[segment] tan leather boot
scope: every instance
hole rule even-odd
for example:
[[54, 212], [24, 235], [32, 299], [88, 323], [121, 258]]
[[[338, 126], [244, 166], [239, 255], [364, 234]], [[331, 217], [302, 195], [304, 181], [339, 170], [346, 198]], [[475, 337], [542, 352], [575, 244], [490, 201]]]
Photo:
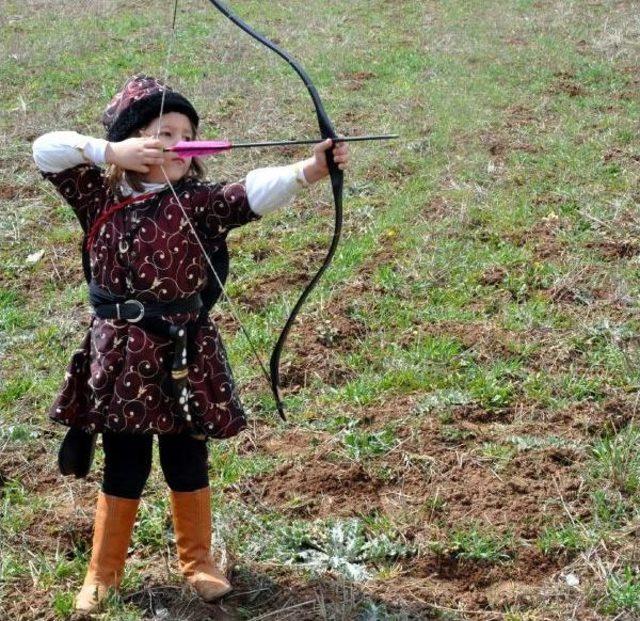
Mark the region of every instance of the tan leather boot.
[[75, 607], [78, 612], [88, 613], [96, 610], [111, 588], [117, 589], [121, 580], [139, 501], [107, 495], [99, 492], [94, 524], [93, 543], [91, 558], [82, 588], [76, 598]]
[[219, 598], [231, 591], [232, 587], [223, 572], [218, 569], [210, 554], [211, 532], [211, 522], [210, 491], [208, 487], [192, 492], [177, 492], [171, 491], [171, 501], [176, 542], [181, 571], [202, 599], [209, 602]]

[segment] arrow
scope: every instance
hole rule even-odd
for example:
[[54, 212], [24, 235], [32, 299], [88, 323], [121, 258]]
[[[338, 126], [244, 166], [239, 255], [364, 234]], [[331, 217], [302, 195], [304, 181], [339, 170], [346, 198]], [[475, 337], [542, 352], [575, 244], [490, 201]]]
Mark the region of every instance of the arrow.
[[[235, 143], [227, 140], [213, 141], [181, 141], [174, 145], [163, 149], [166, 152], [173, 152], [182, 158], [197, 156], [215, 155], [236, 148], [254, 148], [297, 145], [308, 144], [315, 144], [325, 141], [322, 139], [305, 139], [301, 140], [275, 141], [264, 142], [242, 143]], [[340, 137], [335, 140], [336, 143], [345, 142], [374, 141], [390, 140], [398, 138], [398, 134], [393, 134], [389, 135], [379, 135]]]

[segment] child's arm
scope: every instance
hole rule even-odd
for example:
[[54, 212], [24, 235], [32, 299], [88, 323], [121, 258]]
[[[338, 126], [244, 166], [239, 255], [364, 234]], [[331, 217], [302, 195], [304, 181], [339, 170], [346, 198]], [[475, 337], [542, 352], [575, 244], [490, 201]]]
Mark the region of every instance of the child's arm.
[[149, 164], [158, 164], [163, 162], [162, 145], [157, 139], [146, 137], [131, 138], [117, 143], [110, 143], [104, 139], [94, 138], [71, 131], [59, 131], [46, 134], [36, 139], [33, 145], [33, 154], [36, 164], [41, 171], [47, 173], [58, 173], [82, 164], [102, 165], [106, 163], [116, 164], [126, 169], [141, 172], [147, 172]]
[[33, 145], [33, 157], [44, 178], [51, 182], [74, 211], [84, 231], [88, 230], [94, 214], [104, 204], [107, 189], [102, 170], [97, 164], [103, 163], [106, 141], [89, 137], [70, 131], [48, 133], [38, 138]]
[[33, 157], [38, 168], [44, 173], [58, 173], [82, 164], [105, 164], [105, 152], [108, 142], [104, 140], [82, 135], [72, 131], [58, 131], [46, 134], [35, 140], [33, 144]]
[[[251, 209], [259, 215], [263, 215], [290, 202], [300, 188], [305, 187], [322, 179], [328, 175], [328, 167], [326, 159], [326, 151], [332, 147], [332, 140], [328, 139], [314, 147], [314, 156], [289, 166], [264, 168], [251, 171], [247, 176], [246, 181], [247, 196]], [[349, 156], [347, 143], [338, 143], [334, 151], [334, 159], [339, 168], [343, 170], [348, 166]]]
[[287, 166], [262, 168], [253, 170], [247, 174], [245, 182], [247, 197], [251, 210], [261, 216], [289, 203], [301, 188], [309, 185], [303, 170], [303, 162]]
[[[314, 156], [289, 166], [263, 168], [251, 171], [247, 176], [245, 182], [225, 185], [210, 185], [194, 192], [190, 198], [196, 217], [204, 229], [215, 235], [225, 235], [229, 230], [243, 225], [287, 204], [300, 189], [327, 176], [328, 170], [325, 152], [333, 146], [330, 139], [314, 146]], [[334, 151], [334, 158], [340, 169], [346, 169], [349, 158], [347, 143], [336, 144]]]

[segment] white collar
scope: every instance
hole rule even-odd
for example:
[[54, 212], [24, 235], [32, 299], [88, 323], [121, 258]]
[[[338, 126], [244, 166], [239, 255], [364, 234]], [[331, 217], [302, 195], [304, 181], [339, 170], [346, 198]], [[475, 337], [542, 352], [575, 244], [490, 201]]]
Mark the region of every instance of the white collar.
[[131, 196], [135, 197], [143, 194], [153, 192], [157, 192], [161, 190], [168, 185], [165, 183], [142, 183], [142, 190], [140, 191], [133, 190], [129, 184], [124, 180], [123, 180], [120, 185], [122, 196], [125, 197]]

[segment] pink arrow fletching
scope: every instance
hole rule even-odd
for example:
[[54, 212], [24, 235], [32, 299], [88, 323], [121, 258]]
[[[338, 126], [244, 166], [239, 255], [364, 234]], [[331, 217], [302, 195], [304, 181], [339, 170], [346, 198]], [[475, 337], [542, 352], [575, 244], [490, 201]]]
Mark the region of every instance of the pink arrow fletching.
[[198, 156], [214, 155], [232, 149], [232, 143], [228, 141], [181, 141], [175, 145], [166, 149], [168, 151], [175, 152], [179, 157], [184, 158]]

